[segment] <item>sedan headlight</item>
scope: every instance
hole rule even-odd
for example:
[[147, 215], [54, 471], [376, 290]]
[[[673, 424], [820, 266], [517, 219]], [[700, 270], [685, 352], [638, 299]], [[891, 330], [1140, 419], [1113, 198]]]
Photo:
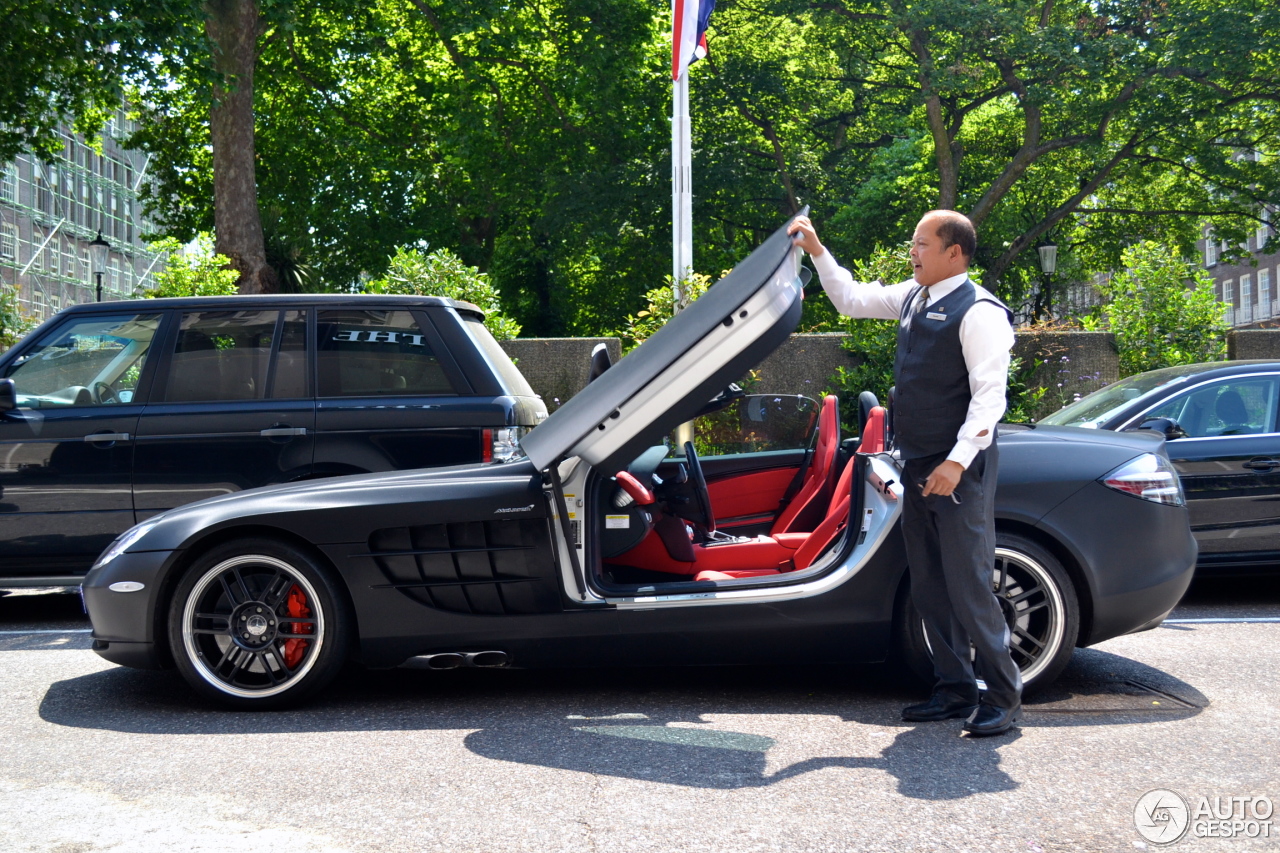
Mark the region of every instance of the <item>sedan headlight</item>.
[[1165, 457], [1152, 453], [1147, 453], [1125, 463], [1104, 476], [1100, 481], [1109, 488], [1155, 502], [1175, 506], [1185, 506], [1185, 497], [1176, 471]]
[[160, 518], [155, 518], [134, 526], [117, 537], [112, 543], [99, 557], [91, 569], [92, 570], [107, 564], [122, 554], [158, 524]]

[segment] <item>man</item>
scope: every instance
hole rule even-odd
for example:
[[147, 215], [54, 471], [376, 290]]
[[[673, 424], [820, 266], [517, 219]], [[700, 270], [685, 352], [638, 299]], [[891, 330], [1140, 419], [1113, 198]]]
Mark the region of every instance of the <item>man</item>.
[[[904, 462], [905, 496], [902, 526], [909, 565], [913, 603], [923, 620], [934, 658], [936, 684], [928, 701], [905, 708], [902, 717], [909, 722], [967, 718], [964, 729], [976, 737], [1000, 734], [1011, 728], [1021, 712], [1021, 675], [1008, 652], [1009, 629], [992, 589], [994, 557], [994, 496], [997, 466], [995, 427], [1005, 410], [1009, 353], [1013, 343], [1012, 312], [987, 291], [970, 281], [967, 273], [976, 245], [976, 232], [968, 219], [955, 211], [937, 210], [926, 213], [915, 229], [910, 253], [915, 277], [894, 286], [858, 283], [826, 251], [807, 217], [798, 217], [789, 229], [795, 243], [810, 254], [827, 294], [839, 312], [855, 318], [898, 319], [899, 329], [894, 375], [896, 387], [893, 415], [896, 443]], [[976, 674], [986, 681], [986, 693], [980, 696], [969, 644], [976, 652]]]

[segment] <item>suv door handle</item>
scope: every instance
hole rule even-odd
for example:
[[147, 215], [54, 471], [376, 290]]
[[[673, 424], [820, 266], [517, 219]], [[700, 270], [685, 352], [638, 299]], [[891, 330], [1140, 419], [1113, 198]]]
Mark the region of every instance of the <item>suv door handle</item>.
[[122, 433], [101, 432], [84, 436], [84, 441], [94, 443], [103, 442], [130, 441], [130, 434], [126, 432]]
[[278, 437], [303, 436], [307, 434], [307, 428], [293, 428], [285, 426], [275, 427], [260, 430], [260, 435], [264, 437]]
[[1267, 457], [1256, 457], [1242, 464], [1244, 468], [1256, 471], [1268, 472], [1280, 466], [1280, 462], [1273, 458]]

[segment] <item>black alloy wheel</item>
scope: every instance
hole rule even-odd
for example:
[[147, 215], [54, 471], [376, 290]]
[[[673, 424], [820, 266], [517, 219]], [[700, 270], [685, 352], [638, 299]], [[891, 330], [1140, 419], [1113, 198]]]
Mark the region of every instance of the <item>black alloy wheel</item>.
[[324, 686], [336, 675], [347, 655], [353, 630], [344, 589], [334, 581], [331, 571], [306, 552], [282, 542], [268, 539], [246, 539], [221, 544], [196, 560], [180, 581], [169, 608], [169, 640], [178, 670], [199, 694], [237, 708], [276, 708], [292, 704]]
[[[1054, 681], [1069, 662], [1077, 640], [1080, 626], [1079, 604], [1074, 586], [1059, 560], [1035, 541], [1018, 535], [998, 532], [992, 586], [1010, 629], [1010, 654], [1022, 673], [1024, 694], [1032, 693]], [[907, 594], [900, 603], [898, 622], [899, 650], [913, 673], [930, 685], [934, 680], [931, 649], [921, 620]]]

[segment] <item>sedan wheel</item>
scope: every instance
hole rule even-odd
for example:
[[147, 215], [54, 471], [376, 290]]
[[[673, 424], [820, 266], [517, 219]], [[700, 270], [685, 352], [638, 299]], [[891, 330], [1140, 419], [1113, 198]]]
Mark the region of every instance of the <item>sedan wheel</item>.
[[[1031, 693], [1055, 680], [1068, 663], [1077, 639], [1080, 625], [1079, 606], [1074, 587], [1059, 560], [1033, 540], [1012, 534], [998, 533], [992, 587], [1010, 628], [1010, 654], [1022, 673], [1024, 692]], [[933, 684], [932, 654], [923, 624], [911, 603], [909, 595], [904, 597], [899, 623], [900, 646], [906, 662], [913, 672], [928, 683]]]
[[320, 688], [334, 677], [344, 661], [351, 631], [342, 591], [325, 568], [304, 552], [274, 540], [244, 540], [223, 544], [196, 560], [181, 581], [170, 606], [169, 635], [175, 661], [184, 678], [201, 694], [232, 706], [244, 708], [271, 708], [291, 704]]

